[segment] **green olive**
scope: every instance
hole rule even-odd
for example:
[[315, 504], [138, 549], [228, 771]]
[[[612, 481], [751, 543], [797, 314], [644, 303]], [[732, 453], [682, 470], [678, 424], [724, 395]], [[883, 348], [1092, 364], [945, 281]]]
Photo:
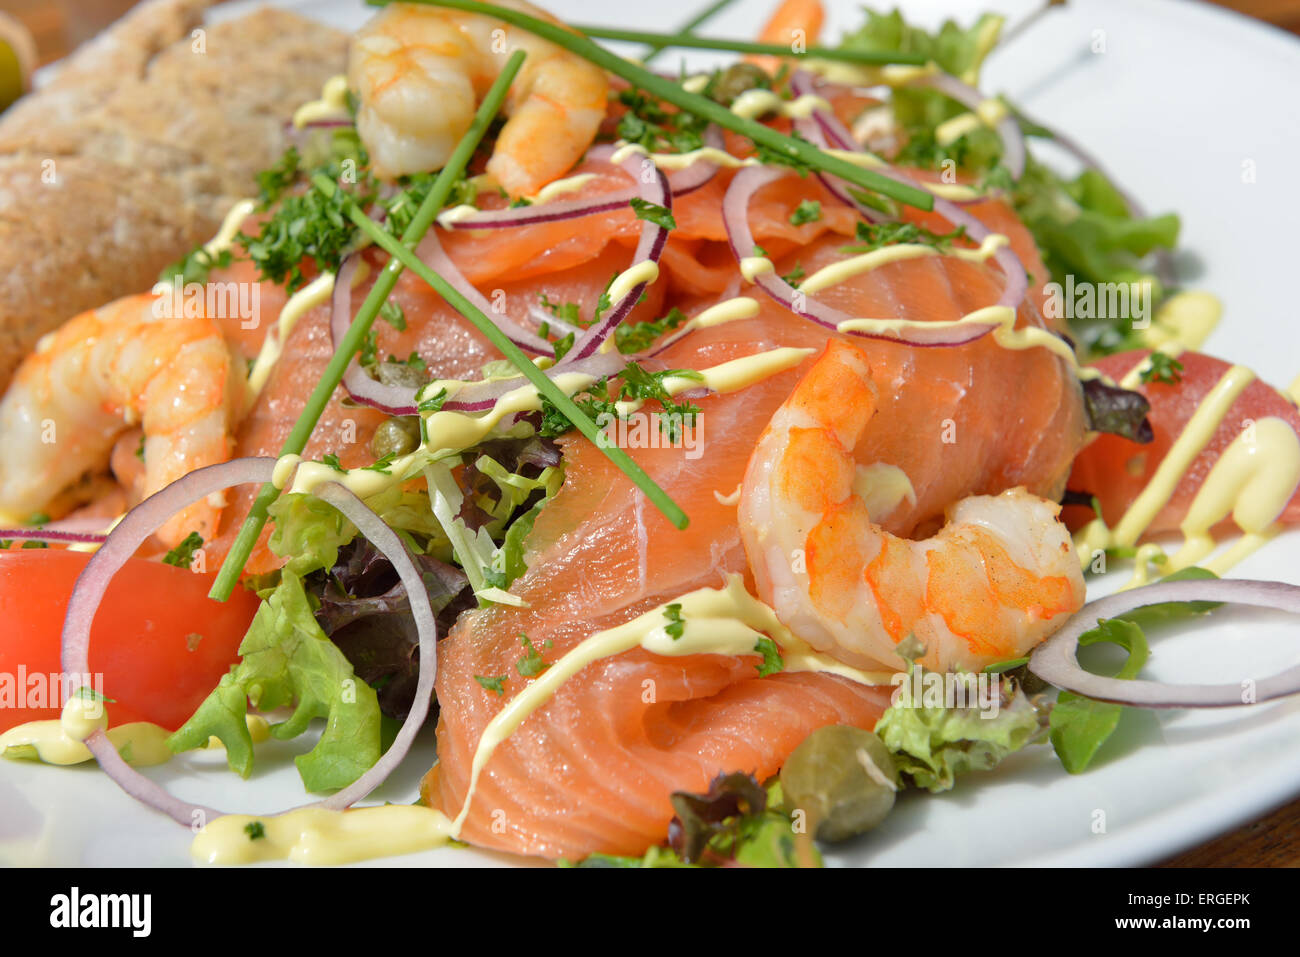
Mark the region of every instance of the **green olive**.
[[883, 742], [873, 732], [848, 726], [827, 726], [814, 731], [790, 755], [780, 773], [780, 781], [787, 811], [791, 814], [802, 811], [819, 840], [840, 841], [874, 828], [885, 819], [894, 804], [898, 782], [898, 775], [893, 759]]
[[759, 87], [771, 88], [771, 77], [761, 68], [748, 62], [740, 62], [732, 65], [722, 72], [712, 86], [710, 94], [713, 99], [725, 105], [730, 105], [745, 91]]
[[370, 450], [377, 460], [389, 455], [405, 455], [415, 450], [418, 446], [420, 439], [419, 419], [415, 416], [402, 416], [388, 419], [377, 428], [371, 441]]

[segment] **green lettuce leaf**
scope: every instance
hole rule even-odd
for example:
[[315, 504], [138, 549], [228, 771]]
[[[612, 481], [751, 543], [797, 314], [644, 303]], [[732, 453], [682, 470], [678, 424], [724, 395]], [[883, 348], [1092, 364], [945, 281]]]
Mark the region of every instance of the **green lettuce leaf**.
[[951, 789], [958, 775], [965, 772], [991, 769], [1009, 754], [1019, 750], [1038, 736], [1041, 730], [1040, 714], [1018, 685], [1000, 702], [996, 717], [987, 717], [979, 707], [932, 707], [912, 699], [913, 672], [921, 667], [909, 661], [906, 681], [901, 685], [896, 701], [882, 716], [874, 730], [893, 754], [898, 770], [916, 786], [935, 792]]
[[[1050, 715], [1050, 741], [1063, 766], [1071, 774], [1081, 773], [1087, 769], [1104, 743], [1114, 734], [1124, 712], [1124, 705], [1098, 701], [1067, 691], [1061, 691]], [[1112, 619], [1103, 620], [1079, 638], [1079, 648], [1102, 643], [1114, 644], [1127, 651], [1128, 657], [1114, 677], [1127, 680], [1135, 679], [1150, 656], [1143, 628], [1153, 625], [1170, 623], [1207, 613], [1222, 603], [1202, 601], [1164, 603], [1140, 608]], [[1212, 571], [1193, 566], [1167, 576], [1162, 581], [1217, 579]]]
[[280, 496], [270, 507], [269, 512], [275, 526], [268, 543], [274, 552], [289, 559], [284, 571], [300, 578], [315, 570], [331, 568], [338, 560], [338, 549], [352, 540], [357, 534], [356, 528], [337, 510], [323, 500], [309, 494], [295, 493]]
[[230, 768], [247, 778], [253, 766], [252, 740], [246, 724], [247, 702], [264, 712], [291, 706], [294, 710], [288, 720], [271, 726], [271, 734], [278, 739], [291, 739], [305, 732], [314, 718], [325, 718], [325, 728], [315, 747], [294, 759], [305, 787], [312, 792], [331, 792], [352, 783], [380, 757], [380, 711], [375, 692], [356, 676], [346, 657], [325, 635], [315, 620], [313, 608], [295, 572], [286, 567], [274, 592], [261, 605], [239, 649], [241, 658], [183, 727], [167, 740], [174, 753], [201, 747], [214, 735], [225, 744]]

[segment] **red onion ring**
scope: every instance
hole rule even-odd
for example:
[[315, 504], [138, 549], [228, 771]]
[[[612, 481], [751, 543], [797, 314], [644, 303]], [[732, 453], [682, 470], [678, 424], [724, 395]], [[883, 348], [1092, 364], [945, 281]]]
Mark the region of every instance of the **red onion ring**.
[[1042, 679], [1059, 688], [1100, 701], [1150, 708], [1227, 707], [1251, 704], [1300, 693], [1300, 664], [1255, 682], [1251, 701], [1244, 700], [1242, 684], [1169, 684], [1148, 680], [1126, 680], [1100, 676], [1082, 669], [1076, 658], [1079, 636], [1097, 626], [1100, 619], [1109, 619], [1144, 606], [1175, 601], [1216, 601], [1276, 609], [1300, 614], [1300, 587], [1280, 582], [1235, 579], [1160, 582], [1103, 598], [1085, 605], [1061, 629], [1033, 652], [1027, 667]]
[[[502, 396], [528, 383], [521, 375], [504, 379], [472, 383], [443, 404], [442, 409], [447, 411], [470, 412], [485, 412], [491, 409]], [[550, 379], [564, 373], [579, 373], [591, 375], [595, 380], [612, 375], [625, 368], [627, 358], [614, 351], [605, 353], [597, 352], [583, 359], [570, 362], [566, 360], [544, 371]]]
[[[516, 227], [568, 220], [622, 209], [643, 191], [629, 187], [583, 199], [560, 200], [537, 205], [484, 211], [446, 225], [454, 230], [469, 230]], [[668, 175], [668, 184], [673, 196], [684, 196], [704, 186], [716, 175], [719, 166], [706, 160], [698, 160], [689, 166]], [[616, 151], [615, 147], [606, 144], [592, 148], [587, 155], [588, 160], [608, 161]], [[706, 146], [721, 149], [725, 143], [719, 131], [712, 125], [705, 130], [703, 139]]]
[[[556, 369], [585, 359], [597, 352], [606, 339], [632, 310], [648, 284], [643, 282], [635, 285], [619, 301], [612, 303], [603, 316], [584, 332]], [[641, 198], [671, 211], [673, 197], [664, 173], [649, 157], [639, 154], [632, 154], [623, 161], [623, 167], [638, 183]], [[658, 263], [668, 237], [668, 229], [644, 219], [639, 241], [633, 256], [631, 268], [647, 261]], [[645, 171], [653, 171], [653, 176], [646, 182]]]
[[[241, 484], [269, 482], [277, 461], [269, 457], [237, 459], [193, 471], [153, 495], [127, 513], [80, 574], [68, 605], [62, 636], [62, 668], [66, 675], [87, 675], [91, 624], [112, 578], [146, 539], [172, 515], [213, 493]], [[349, 786], [322, 800], [303, 806], [341, 810], [362, 799], [385, 779], [409, 751], [410, 744], [427, 716], [436, 674], [436, 624], [421, 578], [399, 537], [368, 507], [342, 486], [327, 482], [318, 495], [343, 513], [393, 564], [409, 594], [419, 637], [420, 663], [414, 706], [392, 743], [378, 762]], [[127, 793], [186, 826], [218, 816], [224, 812], [178, 799], [125, 762], [101, 728], [84, 741], [105, 772]]]
[[[785, 175], [787, 171], [772, 167], [755, 166], [743, 168], [733, 180], [724, 198], [723, 217], [732, 251], [738, 261], [749, 256], [755, 245], [747, 216], [749, 203], [759, 188]], [[773, 272], [756, 275], [755, 282], [766, 294], [789, 310], [832, 331], [837, 331], [840, 323], [856, 318], [798, 291]], [[854, 332], [850, 334], [864, 337], [904, 342], [920, 346], [955, 346], [973, 341], [996, 329], [1000, 323], [989, 321], [944, 328], [935, 323], [936, 328], [930, 329], [925, 325], [906, 327], [895, 332]]]
[[[862, 152], [862, 147], [850, 131], [829, 111], [817, 109], [807, 118], [798, 118], [794, 122], [797, 131], [815, 145], [822, 149], [834, 148], [854, 152]], [[837, 200], [856, 211], [870, 222], [881, 222], [887, 218], [883, 212], [858, 201], [849, 190], [848, 184], [839, 178], [816, 171], [814, 175]], [[812, 75], [801, 69], [793, 73], [790, 83], [791, 91], [797, 96], [816, 95], [817, 86]]]
[[107, 533], [70, 531], [48, 526], [40, 528], [16, 528], [0, 529], [0, 541], [13, 540], [36, 541], [69, 544], [102, 544], [107, 538]]
[[[994, 125], [1003, 145], [1003, 161], [1013, 180], [1019, 180], [1024, 171], [1026, 156], [1024, 138], [1015, 116], [1009, 113]], [[979, 106], [986, 98], [980, 91], [950, 75], [941, 73], [928, 76], [916, 82], [922, 85], [928, 85], [961, 103], [972, 111], [977, 111]]]

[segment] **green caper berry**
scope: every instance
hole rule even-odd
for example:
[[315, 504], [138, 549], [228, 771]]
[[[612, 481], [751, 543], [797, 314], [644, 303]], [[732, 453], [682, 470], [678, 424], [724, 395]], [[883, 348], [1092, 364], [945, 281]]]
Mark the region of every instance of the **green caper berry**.
[[710, 94], [713, 99], [725, 105], [731, 105], [740, 95], [748, 90], [760, 87], [771, 88], [771, 78], [763, 69], [754, 64], [743, 62], [732, 65], [722, 72], [712, 86]]
[[847, 726], [832, 726], [819, 729], [807, 737], [788, 758], [779, 776], [788, 813], [803, 812], [819, 840], [840, 841], [874, 828], [888, 815], [895, 801], [898, 776], [892, 757], [883, 742], [873, 732]]
[[420, 439], [419, 419], [415, 416], [402, 416], [388, 419], [377, 428], [370, 444], [371, 451], [377, 460], [390, 455], [405, 455], [415, 450], [418, 446]]

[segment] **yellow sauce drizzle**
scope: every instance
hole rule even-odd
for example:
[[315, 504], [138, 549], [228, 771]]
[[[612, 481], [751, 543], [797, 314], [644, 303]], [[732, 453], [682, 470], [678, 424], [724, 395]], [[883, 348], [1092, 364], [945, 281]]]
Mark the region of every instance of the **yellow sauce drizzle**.
[[[17, 725], [0, 735], [0, 756], [15, 757], [7, 752], [14, 748], [17, 757], [24, 757], [28, 748], [44, 763], [61, 766], [75, 765], [89, 761], [94, 757], [81, 738], [72, 738], [65, 732], [62, 720], [40, 720]], [[173, 732], [151, 722], [131, 722], [106, 729], [107, 738], [132, 766], [152, 766], [167, 762], [175, 755], [165, 743]], [[246, 724], [254, 744], [269, 739], [269, 722], [261, 715], [246, 715]], [[206, 746], [209, 750], [225, 747], [218, 737], [212, 736]]]
[[804, 94], [793, 100], [785, 100], [771, 90], [757, 88], [743, 91], [735, 100], [730, 111], [743, 118], [754, 119], [773, 112], [782, 117], [802, 119], [809, 117], [816, 110], [831, 111], [831, 104], [823, 98], [814, 94]]
[[983, 100], [974, 111], [961, 114], [940, 124], [935, 130], [935, 142], [941, 146], [946, 146], [965, 135], [983, 126], [994, 127], [1009, 115], [1007, 106], [996, 98]]
[[347, 106], [348, 83], [345, 75], [334, 75], [323, 84], [320, 98], [302, 105], [293, 115], [293, 126], [300, 129], [312, 122], [334, 120], [346, 120], [351, 118]]
[[[901, 243], [888, 246], [833, 263], [820, 269], [805, 279], [799, 287], [801, 291], [811, 295], [861, 274], [871, 271], [885, 264], [946, 254], [931, 245]], [[953, 248], [945, 255], [971, 262], [984, 262], [1009, 243], [1008, 237], [997, 233], [988, 235], [977, 249]]]

